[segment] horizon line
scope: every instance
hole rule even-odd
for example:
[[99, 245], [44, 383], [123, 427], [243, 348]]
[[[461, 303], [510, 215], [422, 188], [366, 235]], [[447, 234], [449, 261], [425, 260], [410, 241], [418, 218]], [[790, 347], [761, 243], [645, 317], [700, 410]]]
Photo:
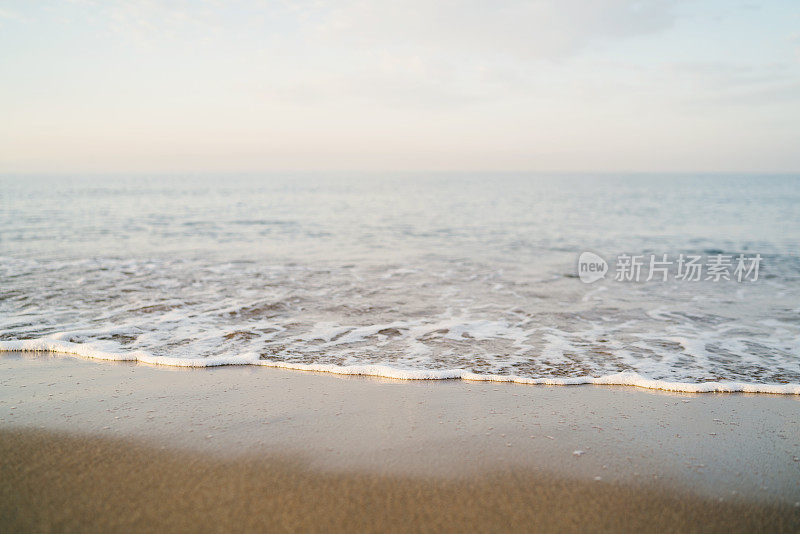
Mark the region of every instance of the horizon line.
[[130, 171], [122, 170], [93, 170], [89, 171], [77, 170], [49, 171], [10, 171], [0, 170], [0, 176], [6, 177], [47, 176], [95, 176], [106, 175], [129, 176], [168, 176], [191, 175], [273, 175], [280, 174], [317, 175], [352, 174], [368, 175], [385, 174], [389, 175], [448, 174], [478, 174], [529, 175], [641, 175], [664, 176], [690, 175], [694, 176], [703, 175], [727, 176], [744, 175], [779, 176], [800, 175], [800, 170], [652, 170], [546, 170], [452, 169], [385, 170], [345, 169], [324, 170], [316, 169], [265, 169], [263, 170], [143, 170]]

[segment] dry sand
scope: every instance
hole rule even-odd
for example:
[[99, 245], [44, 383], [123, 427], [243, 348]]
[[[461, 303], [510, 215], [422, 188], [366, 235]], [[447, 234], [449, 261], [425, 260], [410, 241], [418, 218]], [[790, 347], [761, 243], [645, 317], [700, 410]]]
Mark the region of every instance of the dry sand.
[[234, 367], [211, 370], [187, 370], [89, 361], [50, 355], [7, 354], [0, 358], [0, 531], [217, 530], [510, 530], [607, 530], [800, 531], [800, 401], [795, 397], [760, 395], [685, 395], [612, 387], [547, 387], [461, 382], [401, 382], [266, 369]]

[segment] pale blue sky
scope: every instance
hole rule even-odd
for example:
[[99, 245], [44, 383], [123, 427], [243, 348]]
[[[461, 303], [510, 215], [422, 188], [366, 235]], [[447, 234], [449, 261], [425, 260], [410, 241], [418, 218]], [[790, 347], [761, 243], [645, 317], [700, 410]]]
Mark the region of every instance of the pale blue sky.
[[800, 171], [800, 2], [570, 0], [477, 2], [415, 0], [387, 2], [305, 0], [297, 1], [0, 1], [0, 172], [86, 172], [343, 170], [704, 171]]

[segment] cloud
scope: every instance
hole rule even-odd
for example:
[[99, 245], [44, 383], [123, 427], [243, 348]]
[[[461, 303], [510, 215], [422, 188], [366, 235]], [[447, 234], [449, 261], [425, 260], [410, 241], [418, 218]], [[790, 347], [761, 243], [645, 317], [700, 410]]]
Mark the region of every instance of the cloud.
[[671, 5], [662, 0], [498, 0], [494, 2], [471, 0], [412, 0], [384, 1], [342, 0], [325, 2], [311, 0], [307, 2], [294, 2], [292, 15], [300, 22], [302, 42], [318, 55], [331, 57], [333, 61], [314, 61], [320, 57], [299, 56], [296, 67], [302, 74], [286, 80], [274, 80], [269, 93], [280, 98], [351, 99], [424, 109], [461, 107], [488, 102], [537, 87], [542, 72], [552, 73], [562, 64], [597, 45], [662, 31], [670, 27], [674, 20]]
[[727, 106], [735, 106], [751, 110], [755, 107], [768, 106], [784, 106], [788, 103], [800, 101], [800, 75], [795, 66], [787, 62], [775, 61], [759, 64], [731, 61], [699, 61], [668, 64], [664, 66], [662, 81], [667, 86], [681, 89], [675, 93], [683, 95], [684, 101], [695, 107], [706, 108], [713, 106], [727, 111]]
[[[664, 0], [498, 0], [491, 2], [475, 0], [409, 0], [387, 1], [345, 0], [233, 0], [225, 2], [218, 0], [70, 0], [68, 4], [78, 9], [98, 26], [133, 40], [181, 38], [224, 31], [285, 34], [301, 41], [314, 40], [322, 45], [365, 50], [415, 49], [415, 53], [457, 55], [502, 55], [525, 59], [558, 58], [568, 57], [598, 43], [659, 32], [671, 26], [674, 22], [673, 3]], [[47, 2], [39, 5], [54, 9], [63, 9], [64, 4]]]
[[490, 101], [537, 87], [542, 72], [553, 73], [557, 66], [598, 44], [661, 31], [672, 25], [673, 16], [668, 5], [660, 0], [586, 0], [535, 1], [503, 0], [489, 3], [472, 0], [435, 2], [419, 0], [404, 0], [392, 2], [369, 2], [357, 0], [341, 0], [334, 2], [294, 2], [291, 13], [300, 29], [293, 37], [313, 52], [309, 54], [296, 54], [291, 77], [272, 80], [265, 94], [288, 101], [353, 100], [424, 109], [460, 107]]
[[567, 57], [599, 42], [658, 32], [670, 26], [674, 19], [669, 3], [662, 0], [557, 0], [500, 0], [492, 2], [473, 0], [432, 2], [428, 0], [403, 0], [396, 2], [374, 2], [356, 0], [332, 3], [325, 8], [327, 14], [319, 27], [320, 32], [333, 40], [362, 47], [387, 48], [421, 48], [429, 53], [506, 55], [526, 59]]

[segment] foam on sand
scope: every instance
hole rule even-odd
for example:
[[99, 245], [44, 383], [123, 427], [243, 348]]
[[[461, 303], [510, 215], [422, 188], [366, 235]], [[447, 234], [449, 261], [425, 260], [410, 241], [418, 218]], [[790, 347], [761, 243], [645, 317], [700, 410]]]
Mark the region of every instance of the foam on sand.
[[345, 375], [372, 376], [404, 380], [444, 380], [457, 379], [473, 381], [488, 381], [538, 385], [580, 385], [585, 384], [631, 386], [649, 389], [693, 393], [720, 392], [731, 393], [735, 392], [800, 395], [800, 384], [766, 384], [726, 381], [704, 382], [680, 382], [651, 379], [634, 372], [622, 372], [596, 377], [588, 376], [539, 378], [497, 374], [481, 374], [465, 369], [407, 369], [371, 364], [354, 365], [310, 364], [263, 359], [256, 352], [248, 352], [235, 356], [196, 358], [184, 358], [164, 356], [156, 356], [144, 351], [116, 352], [104, 350], [90, 343], [79, 343], [58, 339], [60, 335], [56, 335], [37, 339], [0, 341], [0, 352], [22, 351], [27, 352], [53, 352], [100, 360], [137, 362], [147, 364], [180, 367], [211, 367], [229, 365], [249, 365], [308, 371], [324, 372]]

